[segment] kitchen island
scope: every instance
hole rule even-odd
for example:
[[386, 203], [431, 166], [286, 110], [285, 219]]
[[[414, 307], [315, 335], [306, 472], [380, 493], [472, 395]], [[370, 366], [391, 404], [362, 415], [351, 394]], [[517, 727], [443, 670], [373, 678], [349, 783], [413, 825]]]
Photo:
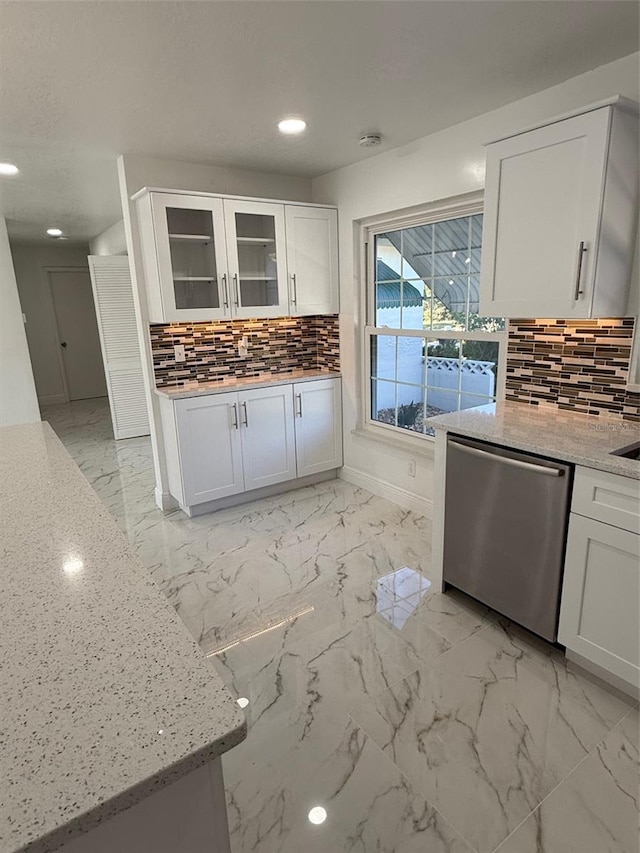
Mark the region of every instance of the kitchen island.
[[107, 511], [47, 423], [39, 423], [0, 429], [1, 523], [3, 612], [0, 628], [2, 659], [0, 666], [0, 853], [64, 851], [68, 853], [144, 853], [186, 850], [190, 853], [228, 851], [228, 837], [220, 756], [243, 740], [247, 729], [243, 713], [158, 588], [154, 585]]

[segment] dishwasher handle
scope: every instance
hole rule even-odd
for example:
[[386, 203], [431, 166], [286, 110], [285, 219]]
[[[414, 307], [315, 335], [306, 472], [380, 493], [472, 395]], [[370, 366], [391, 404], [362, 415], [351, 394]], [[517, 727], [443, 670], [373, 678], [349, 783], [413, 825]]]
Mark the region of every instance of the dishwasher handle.
[[565, 474], [565, 468], [557, 468], [516, 459], [480, 449], [455, 440], [450, 438], [449, 444], [454, 445], [456, 449], [468, 454], [476, 456], [485, 459], [489, 458], [506, 465], [542, 474], [548, 476], [559, 477]]

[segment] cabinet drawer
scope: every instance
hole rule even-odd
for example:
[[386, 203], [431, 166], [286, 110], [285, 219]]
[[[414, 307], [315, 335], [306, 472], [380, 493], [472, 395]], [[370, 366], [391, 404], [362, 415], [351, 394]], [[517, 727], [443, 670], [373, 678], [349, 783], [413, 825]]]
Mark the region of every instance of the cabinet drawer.
[[576, 470], [571, 511], [586, 517], [598, 520], [630, 532], [640, 533], [640, 480], [600, 471], [578, 467]]

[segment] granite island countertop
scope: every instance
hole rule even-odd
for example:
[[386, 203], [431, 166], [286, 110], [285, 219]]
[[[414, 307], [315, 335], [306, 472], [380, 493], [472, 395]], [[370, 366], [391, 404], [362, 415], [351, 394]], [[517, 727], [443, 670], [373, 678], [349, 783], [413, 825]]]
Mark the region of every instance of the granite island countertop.
[[317, 370], [296, 370], [285, 373], [275, 373], [265, 372], [256, 376], [227, 378], [219, 380], [198, 382], [194, 381], [187, 382], [178, 386], [158, 387], [154, 389], [156, 394], [171, 399], [179, 399], [258, 388], [264, 386], [272, 386], [311, 381], [322, 379], [340, 378], [341, 373], [333, 371], [319, 369]]
[[612, 451], [640, 441], [640, 423], [618, 419], [592, 416], [553, 408], [549, 406], [533, 406], [522, 402], [504, 401], [461, 411], [449, 413], [430, 418], [428, 423], [436, 429], [467, 436], [600, 470], [640, 480], [640, 461], [612, 455]]
[[46, 853], [232, 748], [246, 737], [245, 718], [226, 687], [141, 564], [113, 519], [47, 423], [0, 428], [0, 494], [2, 617], [0, 624], [0, 853]]

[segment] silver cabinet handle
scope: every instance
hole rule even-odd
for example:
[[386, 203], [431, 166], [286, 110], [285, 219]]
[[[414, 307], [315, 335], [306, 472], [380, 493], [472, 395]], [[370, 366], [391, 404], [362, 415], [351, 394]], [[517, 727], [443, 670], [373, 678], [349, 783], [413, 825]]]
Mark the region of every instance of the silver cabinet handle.
[[503, 456], [499, 454], [466, 445], [450, 438], [449, 443], [461, 452], [479, 457], [485, 459], [490, 459], [495, 462], [509, 466], [515, 467], [550, 476], [558, 477], [564, 475], [565, 471], [564, 469], [547, 466]]
[[292, 288], [292, 295], [291, 300], [293, 304], [297, 305], [297, 285], [296, 274], [292, 272], [291, 276]]
[[239, 306], [239, 293], [238, 274], [234, 274], [233, 278], [234, 288], [234, 301], [236, 306]]
[[229, 309], [229, 300], [227, 280], [227, 275], [223, 274], [221, 279], [222, 283], [223, 299], [224, 307]]
[[241, 404], [243, 412], [244, 417], [243, 421], [243, 425], [248, 428], [248, 418], [246, 402], [243, 401]]
[[231, 407], [232, 419], [232, 425], [236, 430], [239, 428], [237, 408], [237, 404], [233, 403]]
[[583, 261], [584, 254], [588, 251], [584, 241], [581, 241], [579, 245], [578, 261], [577, 268], [576, 279], [575, 294], [574, 299], [578, 300], [583, 291], [581, 285]]
[[300, 393], [296, 395], [296, 398], [298, 402], [298, 407], [296, 413], [298, 417], [302, 417], [303, 414], [302, 409], [302, 397], [301, 393]]

